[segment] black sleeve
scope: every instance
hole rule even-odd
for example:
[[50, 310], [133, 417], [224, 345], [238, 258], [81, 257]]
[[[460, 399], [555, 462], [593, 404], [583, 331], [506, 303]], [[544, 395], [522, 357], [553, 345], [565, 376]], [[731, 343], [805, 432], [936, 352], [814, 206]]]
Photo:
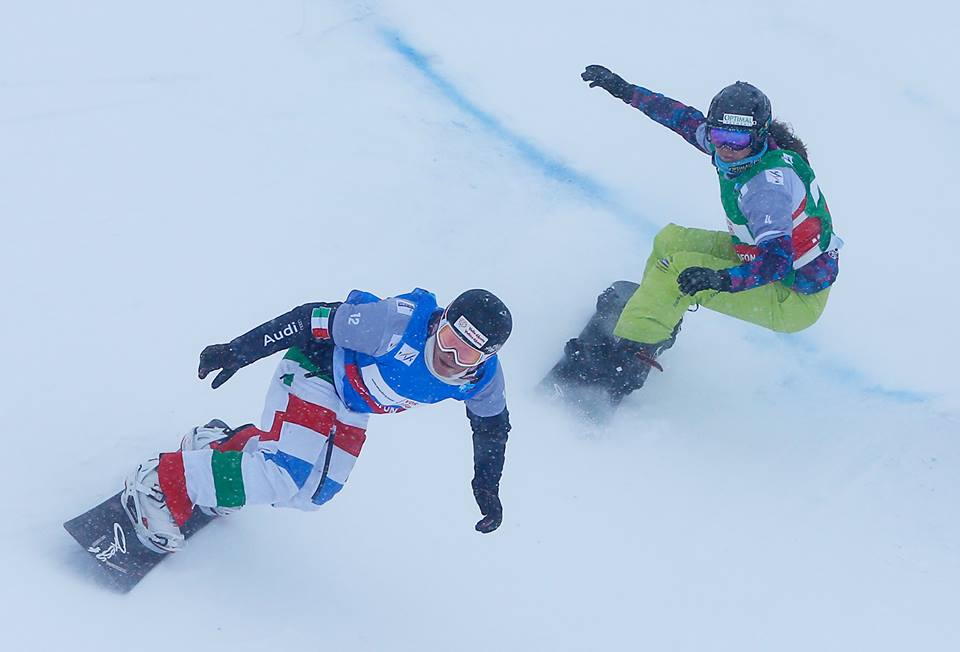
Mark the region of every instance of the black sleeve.
[[505, 458], [505, 449], [510, 429], [509, 414], [506, 408], [498, 415], [490, 417], [480, 417], [471, 412], [468, 407], [467, 414], [473, 433], [474, 465], [474, 477], [472, 483], [475, 494], [479, 490], [491, 492], [497, 496]]
[[333, 315], [341, 302], [328, 303], [318, 302], [301, 305], [255, 328], [231, 341], [228, 345], [242, 367], [280, 351], [285, 350], [291, 347], [305, 345], [314, 339], [311, 330], [311, 315], [314, 308], [323, 307], [333, 308], [328, 322], [333, 324]]

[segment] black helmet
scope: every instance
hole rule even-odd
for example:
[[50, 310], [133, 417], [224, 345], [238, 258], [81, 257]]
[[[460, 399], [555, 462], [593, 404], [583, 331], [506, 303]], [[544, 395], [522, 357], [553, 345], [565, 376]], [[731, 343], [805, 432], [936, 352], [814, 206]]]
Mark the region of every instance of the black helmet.
[[754, 151], [759, 151], [765, 143], [772, 117], [771, 104], [769, 98], [755, 86], [745, 82], [739, 81], [724, 88], [712, 99], [707, 116], [707, 126], [749, 132], [754, 136]]
[[485, 354], [497, 353], [512, 332], [512, 317], [510, 312], [502, 301], [489, 291], [481, 289], [471, 289], [461, 294], [449, 304], [445, 312], [445, 318], [461, 338]]

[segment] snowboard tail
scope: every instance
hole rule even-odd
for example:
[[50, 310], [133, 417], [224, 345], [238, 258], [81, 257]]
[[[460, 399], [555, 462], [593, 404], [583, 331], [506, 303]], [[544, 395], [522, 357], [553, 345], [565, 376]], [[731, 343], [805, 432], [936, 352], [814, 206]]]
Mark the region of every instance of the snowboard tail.
[[[88, 554], [94, 561], [97, 576], [112, 588], [121, 593], [129, 592], [156, 566], [168, 555], [152, 551], [141, 544], [121, 502], [122, 492], [114, 495], [98, 505], [63, 524], [66, 530]], [[215, 518], [195, 509], [192, 516], [181, 529], [184, 535], [188, 539]]]

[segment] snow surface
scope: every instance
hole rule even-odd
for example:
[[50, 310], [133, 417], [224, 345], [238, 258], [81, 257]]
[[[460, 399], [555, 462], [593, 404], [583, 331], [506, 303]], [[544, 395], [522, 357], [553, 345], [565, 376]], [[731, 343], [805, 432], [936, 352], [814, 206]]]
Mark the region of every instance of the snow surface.
[[[922, 0], [891, 10], [863, 3], [725, 3], [515, 2], [117, 1], [0, 3], [0, 154], [2, 399], [7, 453], [0, 464], [0, 631], [7, 650], [732, 650], [960, 650], [958, 512], [960, 502], [956, 328], [956, 136], [960, 118], [955, 70], [958, 11], [953, 3]], [[513, 425], [502, 489], [505, 524], [488, 537], [474, 533], [470, 437], [462, 406], [452, 403], [373, 420], [364, 452], [346, 490], [317, 514], [256, 507], [211, 526], [125, 597], [92, 583], [84, 556], [60, 524], [115, 490], [130, 466], [176, 443], [187, 428], [216, 416], [237, 423], [257, 419], [272, 360], [248, 368], [215, 393], [195, 378], [197, 352], [305, 301], [339, 299], [354, 286], [389, 295], [420, 285], [448, 300], [466, 287], [489, 286], [512, 306], [517, 331], [503, 353]], [[639, 277], [654, 232], [666, 222], [722, 229], [715, 177], [707, 161], [681, 140], [577, 77], [592, 62], [703, 109], [716, 89], [739, 78], [759, 84], [805, 140], [847, 246], [827, 311], [816, 327], [784, 338], [701, 310], [688, 318], [677, 346], [662, 358], [667, 371], [630, 399], [608, 429], [595, 433], [536, 399], [531, 389], [589, 315], [594, 297], [610, 280]]]

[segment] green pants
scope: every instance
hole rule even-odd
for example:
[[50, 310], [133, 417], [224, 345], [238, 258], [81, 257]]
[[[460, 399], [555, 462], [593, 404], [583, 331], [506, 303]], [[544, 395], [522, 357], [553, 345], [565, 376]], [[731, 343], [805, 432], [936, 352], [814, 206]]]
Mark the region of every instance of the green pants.
[[829, 293], [829, 288], [812, 295], [800, 294], [777, 282], [736, 293], [705, 290], [691, 296], [681, 294], [677, 282], [680, 272], [692, 266], [720, 269], [740, 264], [728, 233], [689, 228], [669, 224], [658, 233], [640, 285], [623, 310], [614, 331], [616, 336], [644, 343], [653, 344], [669, 338], [689, 307], [694, 304], [753, 323], [778, 332], [797, 332], [816, 322], [824, 309]]

